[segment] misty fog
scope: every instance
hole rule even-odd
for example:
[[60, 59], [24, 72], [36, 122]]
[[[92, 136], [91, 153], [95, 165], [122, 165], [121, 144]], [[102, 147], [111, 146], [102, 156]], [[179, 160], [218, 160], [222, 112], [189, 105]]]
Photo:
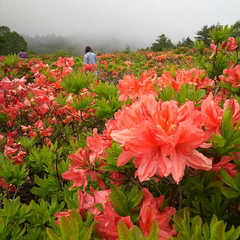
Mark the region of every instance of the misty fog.
[[67, 46], [77, 48], [78, 52], [87, 45], [91, 45], [94, 49], [103, 50], [125, 49], [128, 45], [133, 49], [140, 48], [144, 48], [151, 45], [160, 34], [164, 34], [175, 43], [189, 36], [193, 38], [196, 33], [203, 25], [222, 24], [227, 24], [231, 25], [239, 19], [240, 0], [201, 0], [128, 0], [90, 0], [86, 1], [80, 0], [70, 0], [66, 1], [60, 0], [0, 0], [0, 25], [5, 25], [25, 36], [28, 42], [36, 36], [48, 36], [54, 35], [63, 37], [62, 41], [67, 41]]

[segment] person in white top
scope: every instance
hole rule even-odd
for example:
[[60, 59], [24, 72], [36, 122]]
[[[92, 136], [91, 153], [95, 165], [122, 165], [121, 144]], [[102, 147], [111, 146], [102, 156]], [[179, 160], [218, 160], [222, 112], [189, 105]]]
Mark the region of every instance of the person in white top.
[[86, 64], [90, 65], [95, 64], [97, 63], [97, 59], [96, 54], [92, 51], [91, 47], [87, 46], [85, 49], [85, 54], [83, 59], [83, 63]]

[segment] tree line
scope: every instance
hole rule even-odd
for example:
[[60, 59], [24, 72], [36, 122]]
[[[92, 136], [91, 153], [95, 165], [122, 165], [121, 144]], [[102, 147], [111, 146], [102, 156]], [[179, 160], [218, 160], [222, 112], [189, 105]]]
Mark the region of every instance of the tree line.
[[27, 50], [27, 43], [23, 37], [18, 33], [14, 31], [11, 31], [9, 27], [5, 26], [0, 26], [0, 56], [3, 55], [7, 55], [11, 53], [16, 53], [20, 51], [21, 49], [26, 50]]
[[[184, 38], [175, 45], [165, 34], [161, 34], [161, 35], [157, 37], [157, 38], [150, 48], [151, 50], [155, 51], [159, 51], [180, 47], [193, 47], [194, 43], [194, 40], [193, 40], [189, 37]], [[198, 31], [197, 32], [194, 38], [194, 39], [199, 41], [203, 41], [206, 47], [210, 46], [211, 40], [210, 33], [213, 29], [222, 27], [221, 26], [221, 24], [218, 24], [214, 25], [205, 25]], [[231, 36], [235, 37], [235, 38], [240, 36], [240, 20], [234, 23], [231, 27], [231, 32], [232, 30]]]
[[[0, 26], [0, 55], [4, 55], [18, 53], [22, 49], [30, 51], [34, 53], [40, 54], [47, 53], [54, 53], [60, 51], [64, 52], [70, 55], [79, 55], [83, 50], [86, 44], [94, 45], [96, 50], [103, 52], [110, 52], [116, 50], [123, 50], [130, 49], [135, 44], [128, 45], [122, 42], [117, 39], [109, 38], [106, 42], [106, 39], [101, 39], [102, 41], [97, 40], [97, 43], [93, 41], [83, 37], [80, 40], [59, 36], [52, 34], [44, 36], [34, 36], [36, 37], [23, 36], [18, 33], [14, 31], [11, 31], [9, 27], [5, 26]], [[159, 35], [152, 45], [143, 50], [161, 51], [180, 47], [187, 47], [191, 48], [194, 44], [194, 40], [203, 41], [207, 48], [210, 44], [210, 33], [213, 29], [222, 26], [219, 24], [214, 25], [204, 25], [199, 31], [198, 30], [193, 40], [189, 36], [183, 39], [176, 44], [164, 34]], [[231, 27], [233, 37], [240, 37], [240, 21], [236, 21]], [[134, 47], [136, 50], [137, 46]]]

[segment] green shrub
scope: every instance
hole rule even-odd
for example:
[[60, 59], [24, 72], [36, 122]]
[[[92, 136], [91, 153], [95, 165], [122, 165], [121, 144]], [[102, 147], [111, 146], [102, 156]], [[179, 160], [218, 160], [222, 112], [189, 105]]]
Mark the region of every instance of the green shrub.
[[61, 83], [61, 84], [65, 89], [67, 91], [65, 92], [78, 94], [83, 88], [88, 88], [93, 81], [94, 81], [95, 77], [94, 73], [84, 73], [80, 70], [79, 70], [71, 73], [66, 76]]

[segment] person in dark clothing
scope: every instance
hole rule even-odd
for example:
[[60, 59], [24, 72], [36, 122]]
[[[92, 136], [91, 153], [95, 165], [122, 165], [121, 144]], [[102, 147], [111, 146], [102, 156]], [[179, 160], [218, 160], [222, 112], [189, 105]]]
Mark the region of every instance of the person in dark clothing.
[[27, 53], [23, 50], [25, 49], [21, 49], [21, 50], [18, 55], [19, 55], [20, 58], [23, 59], [27, 58]]

